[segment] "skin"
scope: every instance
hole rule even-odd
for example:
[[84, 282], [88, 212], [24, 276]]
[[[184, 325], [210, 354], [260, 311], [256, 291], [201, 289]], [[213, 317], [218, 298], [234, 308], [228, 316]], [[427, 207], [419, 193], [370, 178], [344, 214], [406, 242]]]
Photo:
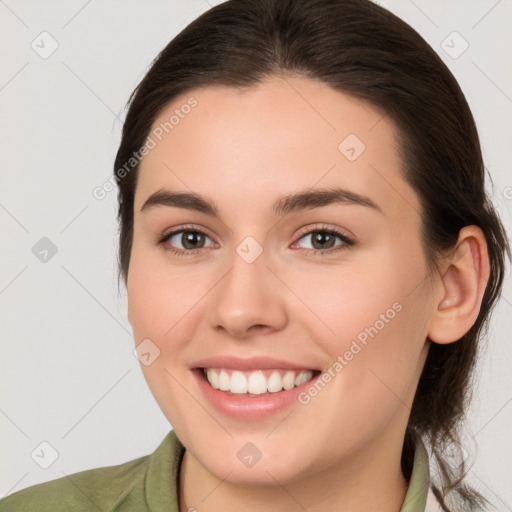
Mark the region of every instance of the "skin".
[[[180, 471], [179, 492], [180, 510], [223, 511], [330, 511], [334, 510], [398, 512], [404, 500], [408, 484], [399, 468], [403, 440], [415, 391], [429, 348], [428, 335], [436, 343], [452, 343], [466, 333], [477, 318], [489, 270], [485, 239], [480, 229], [470, 225], [461, 230], [457, 251], [441, 261], [440, 272], [429, 277], [420, 239], [420, 205], [416, 192], [403, 180], [392, 121], [374, 108], [309, 78], [271, 78], [243, 93], [219, 86], [191, 91], [171, 103], [155, 120], [155, 128], [193, 95], [199, 103], [142, 161], [136, 190], [133, 245], [127, 283], [129, 318], [137, 344], [149, 337], [161, 352], [151, 365], [141, 366], [152, 393], [186, 449]], [[327, 371], [364, 328], [371, 326], [397, 301], [402, 308], [307, 406], [296, 403], [266, 419], [250, 423], [219, 414], [203, 396], [189, 368], [201, 357], [226, 354], [244, 357], [267, 355]], [[383, 212], [355, 204], [334, 204], [274, 218], [271, 203], [290, 193], [333, 186], [342, 187], [371, 198]], [[158, 206], [140, 211], [148, 196], [162, 188], [199, 194], [218, 204], [220, 219], [178, 207]], [[209, 234], [197, 255], [185, 257], [166, 252], [157, 238], [188, 224]], [[356, 243], [330, 255], [313, 254], [312, 232], [320, 225], [351, 235]], [[352, 132], [367, 146], [355, 161], [349, 161], [337, 147]], [[236, 253], [237, 246], [250, 234], [264, 252], [250, 265]], [[263, 457], [249, 469], [235, 455], [248, 441], [257, 446]], [[181, 235], [173, 237], [174, 248], [186, 250]]]

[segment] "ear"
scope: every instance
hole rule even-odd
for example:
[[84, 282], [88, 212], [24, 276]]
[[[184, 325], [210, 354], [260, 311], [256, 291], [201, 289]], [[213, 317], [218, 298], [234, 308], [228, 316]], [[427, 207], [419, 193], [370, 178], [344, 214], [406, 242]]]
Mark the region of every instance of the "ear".
[[481, 229], [477, 226], [472, 225], [461, 228], [455, 250], [449, 255], [441, 265], [442, 269], [441, 273], [435, 284], [435, 302], [428, 333], [429, 338], [435, 343], [446, 344], [457, 341], [467, 333], [478, 317], [484, 292], [490, 275], [490, 270], [486, 239]]

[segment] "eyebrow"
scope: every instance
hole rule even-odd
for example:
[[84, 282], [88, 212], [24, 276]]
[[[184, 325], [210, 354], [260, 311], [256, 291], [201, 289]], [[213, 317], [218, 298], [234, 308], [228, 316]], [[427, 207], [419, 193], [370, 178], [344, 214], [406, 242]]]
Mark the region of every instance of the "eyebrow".
[[[279, 198], [273, 205], [273, 215], [278, 216], [283, 216], [292, 212], [318, 208], [334, 204], [355, 204], [372, 209], [383, 214], [382, 210], [371, 198], [340, 188], [325, 188], [327, 189], [306, 190]], [[200, 212], [213, 217], [220, 218], [219, 209], [215, 203], [193, 192], [179, 192], [162, 189], [149, 196], [141, 208], [141, 212], [157, 206], [176, 207]]]

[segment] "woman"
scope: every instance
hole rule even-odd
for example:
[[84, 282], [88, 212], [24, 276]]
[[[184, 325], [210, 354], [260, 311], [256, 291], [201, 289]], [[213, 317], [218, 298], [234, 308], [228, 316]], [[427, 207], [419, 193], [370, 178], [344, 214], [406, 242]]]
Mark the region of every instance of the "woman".
[[[128, 290], [128, 311], [143, 372], [154, 397], [174, 428], [153, 454], [116, 466], [89, 470], [22, 490], [0, 501], [0, 510], [224, 510], [399, 511], [482, 510], [486, 500], [464, 482], [459, 434], [480, 334], [502, 288], [505, 253], [511, 256], [505, 232], [484, 190], [484, 168], [477, 132], [470, 109], [454, 77], [427, 43], [407, 23], [367, 0], [231, 0], [212, 8], [189, 25], [161, 52], [132, 96], [113, 170], [119, 186], [120, 272]], [[427, 445], [440, 469], [439, 482], [430, 475]], [[455, 461], [442, 458], [447, 450], [455, 451]]]

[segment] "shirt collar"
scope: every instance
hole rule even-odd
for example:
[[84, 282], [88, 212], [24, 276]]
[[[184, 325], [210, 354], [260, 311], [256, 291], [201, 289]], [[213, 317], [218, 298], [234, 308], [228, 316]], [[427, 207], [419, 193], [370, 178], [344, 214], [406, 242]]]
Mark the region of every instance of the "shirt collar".
[[[145, 499], [150, 512], [178, 512], [179, 470], [185, 449], [173, 430], [171, 430], [150, 457], [148, 470], [144, 488]], [[425, 511], [430, 481], [430, 475], [427, 451], [422, 441], [418, 439], [415, 449], [413, 466], [407, 492], [403, 503], [400, 512], [414, 512]]]
[[425, 511], [430, 482], [430, 476], [428, 456], [425, 446], [420, 438], [417, 438], [417, 442], [415, 448], [413, 466], [407, 492], [403, 503], [400, 512], [412, 512]]
[[185, 448], [178, 438], [174, 430], [171, 430], [150, 457], [146, 480], [144, 487], [145, 498], [148, 508], [152, 512], [179, 512], [178, 500], [179, 482], [179, 470], [182, 458], [185, 452]]

